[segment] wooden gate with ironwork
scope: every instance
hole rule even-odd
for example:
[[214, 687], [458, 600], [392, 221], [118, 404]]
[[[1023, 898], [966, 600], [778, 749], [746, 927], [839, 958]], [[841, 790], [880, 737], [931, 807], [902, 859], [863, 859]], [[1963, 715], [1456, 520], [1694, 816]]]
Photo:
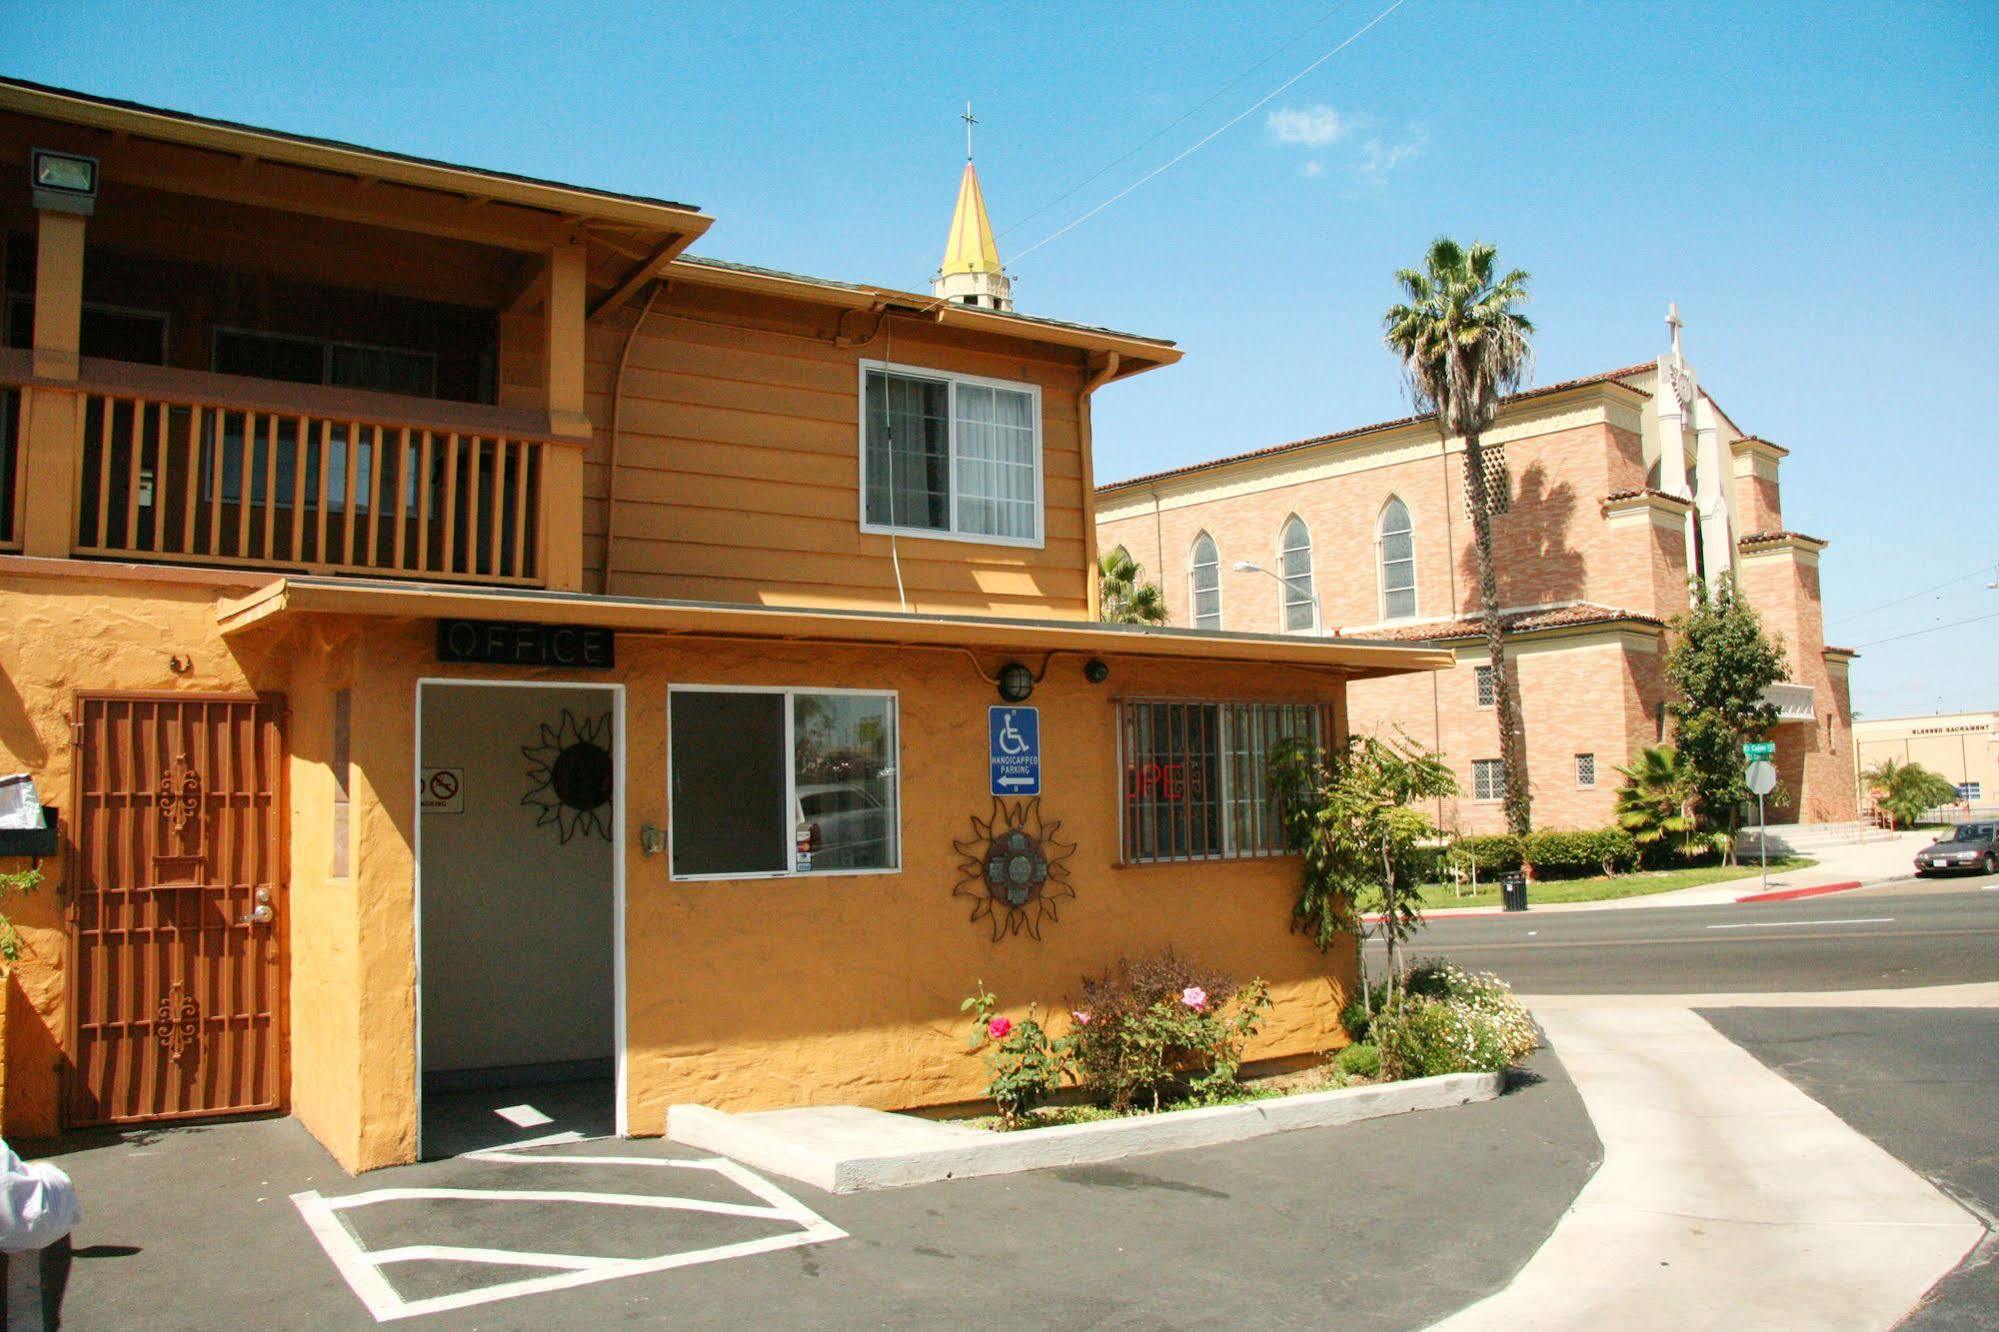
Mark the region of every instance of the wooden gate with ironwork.
[[73, 933], [68, 1123], [74, 1126], [280, 1110], [286, 1094], [284, 924], [286, 874], [284, 702], [274, 697], [79, 694], [71, 822], [73, 851], [68, 870]]

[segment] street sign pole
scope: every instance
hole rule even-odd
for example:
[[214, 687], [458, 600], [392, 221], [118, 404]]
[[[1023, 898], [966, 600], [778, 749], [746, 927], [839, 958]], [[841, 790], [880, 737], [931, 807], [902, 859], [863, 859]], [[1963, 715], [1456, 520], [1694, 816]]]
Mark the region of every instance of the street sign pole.
[[1763, 743], [1743, 745], [1745, 756], [1749, 759], [1744, 774], [1745, 785], [1757, 797], [1758, 807], [1759, 856], [1762, 887], [1768, 889], [1767, 862], [1767, 825], [1765, 797], [1776, 785], [1776, 769], [1770, 760], [1775, 746]]
[[1767, 822], [1765, 816], [1764, 794], [1759, 793], [1757, 797], [1759, 818], [1759, 848], [1762, 891], [1768, 891], [1767, 862]]

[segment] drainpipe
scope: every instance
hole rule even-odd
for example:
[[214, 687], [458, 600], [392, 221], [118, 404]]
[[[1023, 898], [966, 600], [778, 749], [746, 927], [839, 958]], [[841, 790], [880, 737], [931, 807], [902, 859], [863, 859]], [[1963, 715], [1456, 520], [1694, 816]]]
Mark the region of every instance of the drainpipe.
[[1086, 591], [1088, 617], [1093, 623], [1101, 619], [1101, 592], [1094, 492], [1093, 443], [1091, 399], [1095, 391], [1116, 375], [1120, 365], [1120, 354], [1114, 351], [1108, 353], [1101, 367], [1086, 379], [1079, 395], [1078, 418], [1085, 524], [1084, 538], [1087, 564]]
[[624, 342], [611, 388], [611, 398], [605, 540], [602, 593], [611, 595], [616, 543], [616, 515], [618, 500], [620, 425], [620, 411], [623, 381], [632, 348], [658, 297], [668, 284], [664, 279], [654, 282], [637, 319]]

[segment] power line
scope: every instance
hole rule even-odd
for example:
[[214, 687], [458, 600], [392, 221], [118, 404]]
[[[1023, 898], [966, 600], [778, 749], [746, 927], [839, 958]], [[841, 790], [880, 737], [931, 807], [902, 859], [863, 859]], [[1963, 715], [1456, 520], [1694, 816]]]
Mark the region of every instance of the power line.
[[1139, 154], [1185, 122], [1197, 115], [1266, 65], [1331, 20], [1339, 11], [1336, 7], [1223, 85], [1205, 99], [1148, 137], [1130, 150], [1065, 191], [1012, 222], [998, 234], [1002, 239], [1029, 221], [1065, 201], [1086, 187]]
[[1999, 618], [1999, 610], [1987, 613], [1875, 640], [1857, 645], [1856, 649], [1874, 646], [1941, 631], [1973, 623]]
[[1096, 216], [1190, 156], [1257, 111], [1362, 37], [1404, 4], [1407, 0], [1395, 0], [1361, 27], [1240, 113], [1185, 149], [1091, 209], [1014, 256], [1016, 262]]
[[1970, 572], [1962, 574], [1935, 585], [1862, 610], [1840, 616], [1837, 622], [1841, 624], [1908, 602], [1986, 573], [1999, 567], [1999, 561], [1988, 560]]

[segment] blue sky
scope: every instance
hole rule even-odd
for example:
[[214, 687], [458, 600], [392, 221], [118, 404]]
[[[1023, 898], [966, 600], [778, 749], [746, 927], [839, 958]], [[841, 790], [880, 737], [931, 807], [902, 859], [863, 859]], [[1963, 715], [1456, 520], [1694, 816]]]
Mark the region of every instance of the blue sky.
[[[1738, 424], [1794, 450], [1783, 471], [1787, 525], [1833, 541], [1822, 565], [1829, 638], [1864, 650], [1853, 676], [1856, 708], [1869, 715], [1999, 706], [1999, 501], [1992, 410], [1999, 365], [1987, 309], [1999, 287], [1999, 6], [1979, 4], [1405, 3], [1376, 28], [1185, 161], [1014, 265], [1020, 309], [1177, 339], [1187, 360], [1099, 396], [1097, 459], [1103, 480], [1400, 415], [1407, 405], [1378, 331], [1396, 268], [1414, 262], [1436, 233], [1488, 239], [1533, 276], [1539, 383], [1646, 359], [1663, 347], [1665, 302], [1680, 303], [1689, 359]], [[1389, 1], [1192, 4], [129, 5], [0, 0], [8, 74], [225, 118], [699, 204], [719, 219], [699, 252], [820, 275], [923, 288], [938, 261], [962, 153], [961, 104], [976, 102], [979, 164], [1005, 256], [1015, 256], [1230, 119], [1376, 15]], [[1035, 211], [1165, 129], [1159, 139], [1051, 208]]]

